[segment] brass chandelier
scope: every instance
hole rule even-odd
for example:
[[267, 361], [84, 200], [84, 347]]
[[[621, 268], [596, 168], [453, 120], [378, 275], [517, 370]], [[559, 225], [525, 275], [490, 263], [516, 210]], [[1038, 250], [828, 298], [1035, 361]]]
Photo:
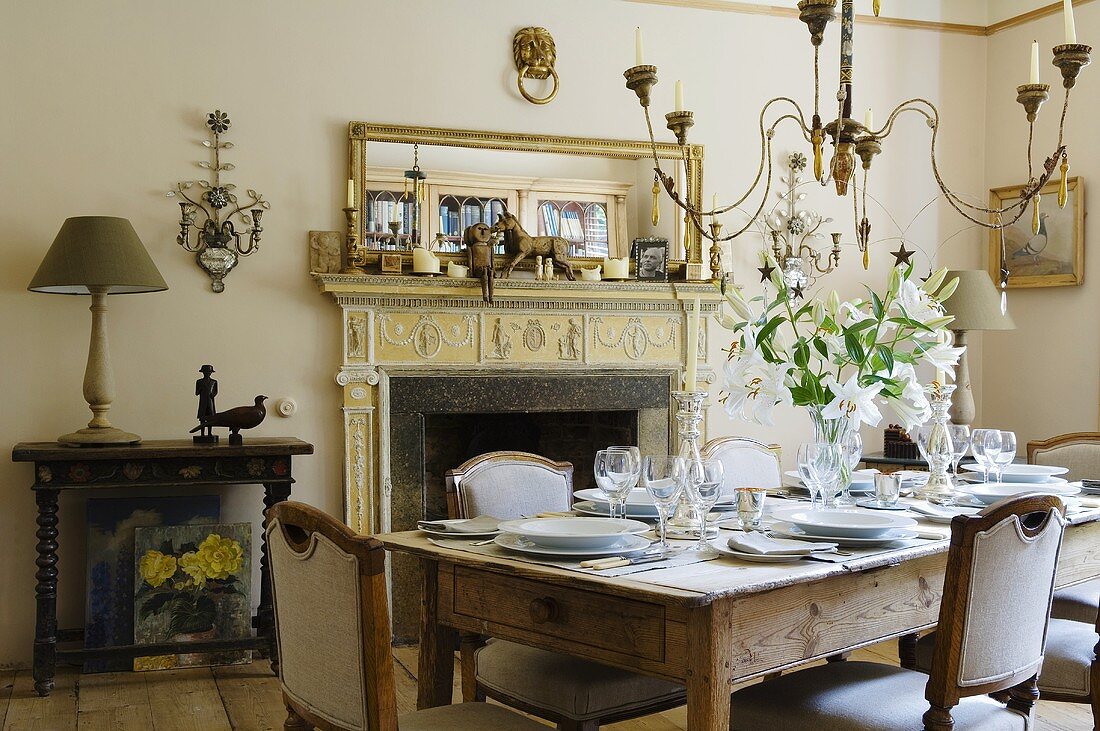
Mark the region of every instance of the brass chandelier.
[[[657, 155], [655, 137], [649, 108], [651, 88], [657, 83], [657, 66], [643, 64], [639, 31], [636, 65], [624, 71], [627, 87], [635, 92], [643, 109], [652, 148], [655, 174], [666, 192], [701, 236], [711, 241], [710, 266], [712, 279], [721, 280], [721, 243], [734, 240], [754, 226], [766, 204], [774, 181], [771, 148], [777, 126], [786, 119], [796, 124], [812, 150], [814, 177], [824, 186], [831, 180], [838, 196], [845, 197], [855, 175], [857, 156], [863, 171], [862, 194], [852, 193], [854, 229], [865, 268], [869, 266], [870, 221], [867, 216], [867, 187], [872, 164], [901, 113], [912, 112], [923, 116], [931, 131], [930, 158], [934, 180], [947, 201], [961, 215], [973, 224], [1001, 232], [1000, 287], [1004, 293], [1009, 274], [1005, 260], [1003, 229], [1021, 219], [1030, 204], [1033, 208], [1033, 229], [1038, 227], [1039, 192], [1058, 168], [1061, 173], [1058, 205], [1065, 206], [1069, 159], [1063, 137], [1071, 90], [1082, 67], [1090, 63], [1091, 46], [1077, 43], [1073, 27], [1071, 0], [1065, 0], [1066, 43], [1054, 47], [1052, 64], [1061, 70], [1064, 97], [1055, 149], [1036, 173], [1032, 161], [1035, 122], [1041, 105], [1049, 99], [1049, 85], [1038, 83], [1038, 44], [1032, 44], [1032, 81], [1017, 88], [1017, 100], [1024, 108], [1029, 126], [1027, 149], [1028, 181], [1014, 202], [1000, 209], [970, 204], [946, 185], [938, 165], [936, 145], [940, 126], [940, 113], [933, 103], [920, 97], [906, 100], [892, 110], [881, 128], [873, 129], [869, 113], [863, 124], [852, 118], [854, 67], [854, 0], [841, 0], [840, 59], [836, 117], [823, 125], [821, 113], [820, 74], [820, 49], [828, 24], [835, 19], [838, 0], [802, 0], [798, 3], [799, 19], [807, 25], [814, 50], [814, 104], [812, 116], [808, 121], [799, 103], [788, 97], [776, 97], [766, 102], [759, 113], [760, 157], [756, 176], [746, 192], [731, 204], [720, 206], [715, 201], [709, 210], [690, 205], [688, 196], [677, 192], [674, 179], [663, 171]], [[683, 164], [688, 162], [687, 137], [695, 115], [678, 104], [676, 110], [665, 115], [667, 126], [683, 150]], [[744, 225], [724, 235], [717, 217], [746, 203], [762, 185], [758, 205]], [[828, 165], [824, 161], [826, 136], [833, 150]], [[701, 261], [702, 251], [688, 251], [687, 261]], [[903, 246], [899, 262], [911, 255]], [[874, 2], [876, 16], [880, 2]]]

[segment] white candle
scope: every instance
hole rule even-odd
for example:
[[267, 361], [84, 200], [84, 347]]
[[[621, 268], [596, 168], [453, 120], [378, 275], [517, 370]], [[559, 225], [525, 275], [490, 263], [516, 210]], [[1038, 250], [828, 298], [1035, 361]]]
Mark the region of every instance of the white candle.
[[680, 112], [684, 111], [683, 90], [683, 84], [681, 80], [677, 80], [675, 86], [675, 111]]
[[864, 126], [868, 132], [872, 131], [873, 127], [873, 112], [871, 107], [868, 107], [865, 114], [864, 122]]
[[697, 358], [699, 338], [700, 316], [700, 297], [695, 297], [693, 301], [693, 311], [688, 323], [686, 361], [684, 383], [684, 391], [695, 391], [697, 378]]
[[1077, 44], [1076, 38], [1075, 25], [1072, 7], [1072, 0], [1063, 0], [1064, 19], [1065, 29], [1065, 44]]
[[[946, 384], [946, 375], [944, 370], [936, 368], [935, 381], [941, 385], [941, 386]], [[938, 337], [938, 343], [947, 343], [948, 339], [946, 331], [942, 331]]]
[[644, 65], [643, 43], [641, 27], [635, 27], [635, 51], [636, 59], [635, 66], [639, 66]]
[[395, 223], [400, 223], [401, 219], [400, 213], [401, 211], [401, 204], [395, 201], [393, 205], [392, 212], [391, 221]]
[[347, 182], [347, 208], [355, 208], [355, 187], [354, 180], [350, 179]]
[[1039, 84], [1039, 49], [1037, 41], [1033, 41], [1031, 52], [1031, 59], [1030, 84]]
[[713, 193], [712, 196], [712, 211], [716, 210], [718, 207], [718, 198], [717, 193]]

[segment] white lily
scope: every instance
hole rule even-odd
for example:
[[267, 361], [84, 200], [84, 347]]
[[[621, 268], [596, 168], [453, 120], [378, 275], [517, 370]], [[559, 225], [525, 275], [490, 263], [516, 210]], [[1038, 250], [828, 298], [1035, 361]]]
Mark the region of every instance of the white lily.
[[834, 399], [822, 410], [822, 417], [829, 419], [846, 418], [855, 423], [863, 422], [875, 427], [881, 420], [882, 416], [874, 400], [885, 384], [877, 383], [870, 386], [859, 386], [857, 373], [842, 385], [837, 382], [835, 378], [829, 377], [824, 384], [834, 393]]
[[923, 324], [935, 318], [943, 317], [942, 307], [926, 292], [910, 280], [906, 279], [901, 282], [895, 305], [904, 311], [907, 316]]
[[912, 401], [906, 398], [888, 400], [888, 404], [907, 433], [912, 434], [914, 429], [924, 423], [931, 415], [930, 403], [921, 391], [921, 401]]
[[944, 371], [948, 379], [954, 380], [954, 368], [958, 363], [960, 357], [965, 350], [965, 346], [954, 347], [946, 343], [937, 343], [928, 347], [920, 358], [925, 362], [931, 365], [938, 370]]
[[774, 425], [770, 414], [777, 404], [793, 405], [793, 398], [785, 382], [788, 373], [794, 366], [790, 363], [777, 364], [764, 362], [754, 362], [750, 367], [736, 374], [736, 380], [730, 380], [732, 368], [727, 370], [726, 388], [728, 393], [725, 409], [730, 416], [769, 426]]

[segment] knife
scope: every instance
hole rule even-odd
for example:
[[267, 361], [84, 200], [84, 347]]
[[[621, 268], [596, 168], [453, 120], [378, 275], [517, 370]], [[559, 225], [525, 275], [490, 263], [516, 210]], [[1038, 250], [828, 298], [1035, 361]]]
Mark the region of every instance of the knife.
[[580, 562], [580, 567], [595, 570], [602, 570], [623, 567], [631, 565], [663, 561], [672, 557], [664, 554], [652, 554], [633, 557], [621, 556], [587, 560]]

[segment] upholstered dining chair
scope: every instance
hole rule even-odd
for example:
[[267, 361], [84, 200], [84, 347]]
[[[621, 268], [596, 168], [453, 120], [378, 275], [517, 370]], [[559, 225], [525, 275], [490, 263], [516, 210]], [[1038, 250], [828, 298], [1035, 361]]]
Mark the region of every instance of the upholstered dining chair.
[[[876, 663], [850, 661], [802, 670], [734, 692], [731, 701], [731, 729], [775, 731], [810, 729], [817, 731], [855, 731], [863, 729], [944, 731], [970, 729], [986, 731], [1031, 730], [1038, 672], [1043, 665], [1049, 610], [1064, 525], [1064, 506], [1056, 496], [1030, 494], [990, 505], [974, 516], [958, 516], [952, 521], [950, 546], [930, 674]], [[986, 696], [1008, 690], [1007, 706]]]
[[[1066, 475], [1069, 480], [1100, 479], [1100, 432], [1079, 432], [1060, 435], [1048, 439], [1030, 441], [1027, 445], [1028, 464], [1068, 467], [1069, 471]], [[1051, 617], [1089, 623], [1094, 622], [1100, 609], [1100, 578], [1055, 591]]]
[[717, 459], [723, 463], [724, 489], [734, 489], [744, 487], [753, 487], [776, 488], [782, 486], [782, 473], [777, 445], [771, 445], [746, 437], [731, 436], [711, 439], [700, 450], [703, 459]]
[[[472, 706], [488, 697], [553, 722], [563, 731], [595, 731], [601, 724], [635, 718], [682, 705], [686, 700], [684, 686], [593, 662], [500, 639], [483, 640], [480, 636], [463, 633], [461, 645], [463, 701]], [[494, 452], [475, 457], [447, 473], [448, 503], [453, 519], [489, 514], [501, 518], [512, 518], [544, 512], [569, 510], [572, 504], [572, 466], [566, 462], [554, 462], [538, 455], [519, 452]]]
[[280, 656], [280, 683], [288, 715], [283, 729], [301, 731], [316, 728], [325, 731], [483, 731], [490, 728], [511, 731], [545, 731], [545, 726], [498, 705], [462, 704], [440, 707], [397, 716], [383, 545], [374, 538], [360, 536], [319, 510], [297, 502], [281, 502], [270, 508], [266, 533], [272, 579], [277, 639]]

